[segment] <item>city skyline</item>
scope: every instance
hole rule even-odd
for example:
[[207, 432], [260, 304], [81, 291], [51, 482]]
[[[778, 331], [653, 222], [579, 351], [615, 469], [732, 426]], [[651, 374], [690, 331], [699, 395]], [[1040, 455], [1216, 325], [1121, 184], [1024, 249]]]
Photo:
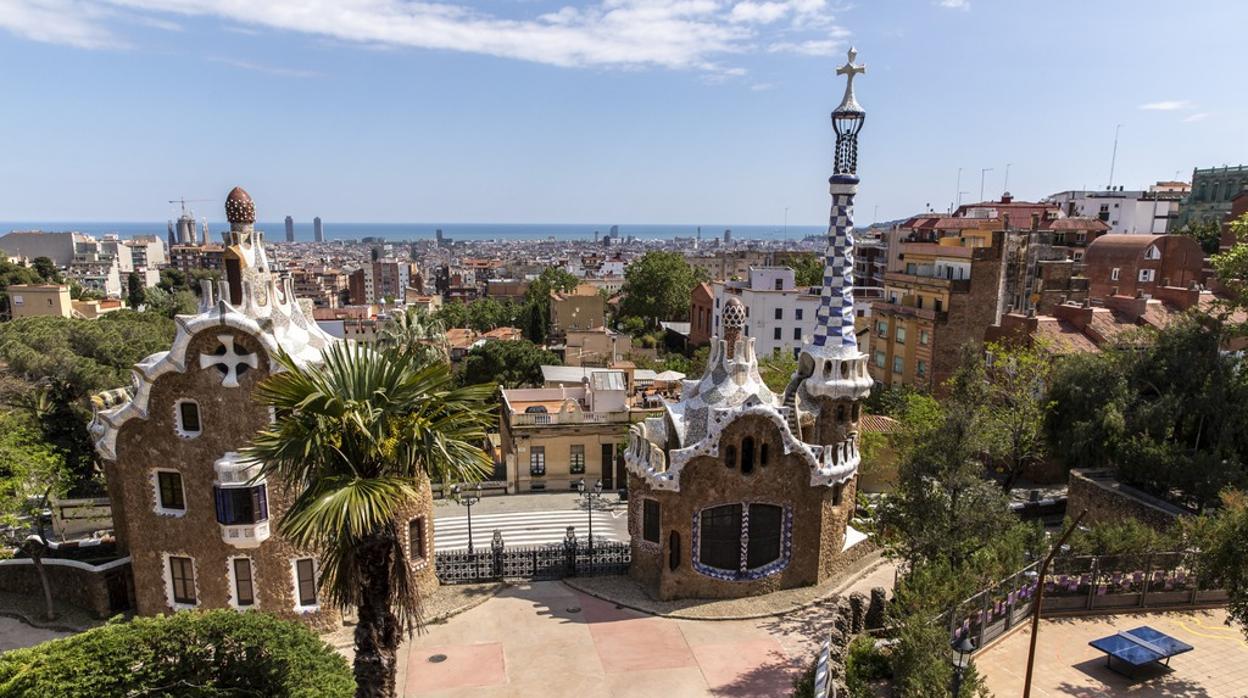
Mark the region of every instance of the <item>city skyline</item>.
[[[1184, 7], [1117, 8], [1074, 4], [1002, 8], [979, 2], [915, 0], [886, 7], [836, 7], [820, 1], [719, 3], [620, 0], [570, 10], [551, 3], [477, 7], [380, 2], [356, 7], [358, 21], [346, 22], [328, 6], [300, 14], [277, 2], [246, 10], [215, 2], [48, 3], [20, 0], [0, 13], [0, 61], [29, 68], [0, 77], [11, 107], [0, 115], [6, 131], [28, 134], [9, 146], [0, 219], [41, 221], [136, 221], [169, 219], [171, 197], [212, 198], [241, 181], [267, 203], [262, 218], [390, 223], [580, 223], [597, 220], [687, 225], [719, 220], [752, 225], [822, 225], [832, 132], [826, 116], [840, 96], [834, 71], [852, 42], [870, 71], [858, 97], [874, 115], [863, 175], [877, 184], [858, 200], [858, 223], [900, 218], [924, 210], [979, 199], [982, 169], [984, 198], [996, 198], [1007, 185], [1022, 200], [1066, 190], [1107, 185], [1116, 125], [1122, 124], [1113, 184], [1142, 189], [1157, 180], [1190, 178], [1191, 169], [1246, 161], [1244, 97], [1224, 89], [1217, 66], [1248, 8], [1219, 2], [1216, 22], [1184, 22]], [[426, 30], [431, 26], [458, 38], [453, 46]], [[1107, 41], [1106, 27], [1130, 41]]]

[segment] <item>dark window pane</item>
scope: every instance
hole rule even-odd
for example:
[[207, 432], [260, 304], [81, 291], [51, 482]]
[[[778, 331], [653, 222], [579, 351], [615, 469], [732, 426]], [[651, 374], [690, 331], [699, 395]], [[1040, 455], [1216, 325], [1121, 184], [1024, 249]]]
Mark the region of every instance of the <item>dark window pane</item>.
[[254, 597], [251, 568], [251, 561], [246, 558], [237, 558], [233, 561], [236, 586], [236, 603], [240, 606], [249, 606], [254, 604]]
[[739, 503], [703, 510], [700, 517], [699, 559], [702, 564], [726, 570], [738, 570], [740, 565], [741, 512], [743, 508]]
[[193, 562], [190, 558], [180, 557], [170, 557], [170, 570], [174, 601], [178, 603], [191, 604], [196, 603]]
[[223, 525], [241, 525], [252, 524], [267, 520], [268, 516], [267, 505], [267, 488], [265, 484], [252, 487], [214, 487], [217, 517], [218, 522]]
[[650, 542], [658, 543], [660, 538], [660, 510], [659, 503], [654, 500], [647, 499], [643, 501], [643, 539]]
[[741, 454], [741, 472], [744, 474], [749, 474], [753, 471], [755, 452], [755, 445], [752, 437], [747, 437], [742, 441]]
[[781, 535], [783, 511], [781, 507], [771, 505], [753, 504], [749, 506], [749, 520], [747, 558], [747, 567], [752, 569], [763, 566], [780, 558], [781, 554]]
[[414, 560], [422, 560], [426, 558], [425, 527], [425, 521], [424, 517], [418, 517], [411, 520], [409, 524], [409, 543], [411, 554]]
[[185, 506], [182, 484], [182, 479], [180, 473], [172, 472], [158, 472], [158, 479], [160, 498], [160, 504], [163, 509], [184, 510]]
[[201, 430], [199, 410], [198, 405], [192, 401], [184, 401], [179, 404], [181, 423], [181, 427], [184, 432], [197, 432]]
[[317, 604], [316, 585], [313, 560], [309, 559], [297, 560], [296, 565], [299, 601], [301, 606], [312, 606]]
[[680, 565], [681, 551], [680, 536], [678, 532], [673, 530], [669, 536], [669, 569], [673, 571], [677, 570]]

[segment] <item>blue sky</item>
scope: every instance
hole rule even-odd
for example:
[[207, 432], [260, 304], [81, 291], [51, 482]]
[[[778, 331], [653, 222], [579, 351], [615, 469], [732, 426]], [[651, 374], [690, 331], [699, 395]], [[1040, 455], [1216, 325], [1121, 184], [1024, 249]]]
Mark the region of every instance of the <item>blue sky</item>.
[[[0, 0], [0, 220], [165, 220], [175, 197], [221, 199], [237, 183], [257, 198], [260, 218], [368, 222], [567, 222], [780, 224], [825, 222], [832, 136], [828, 116], [844, 89], [833, 71], [852, 42], [869, 71], [855, 85], [868, 115], [862, 138], [857, 222], [900, 217], [954, 200], [959, 166], [967, 201], [979, 197], [981, 168], [987, 168], [985, 194], [999, 194], [1010, 162], [1009, 187], [1019, 199], [1107, 184], [1115, 125], [1122, 124], [1115, 183], [1139, 188], [1159, 179], [1188, 178], [1192, 167], [1248, 162], [1248, 100], [1239, 48], [1248, 13], [1243, 0], [1159, 1], [870, 0], [841, 6], [825, 0], [622, 0], [573, 5], [549, 0], [412, 2], [400, 0]], [[199, 209], [220, 219], [217, 203]]]

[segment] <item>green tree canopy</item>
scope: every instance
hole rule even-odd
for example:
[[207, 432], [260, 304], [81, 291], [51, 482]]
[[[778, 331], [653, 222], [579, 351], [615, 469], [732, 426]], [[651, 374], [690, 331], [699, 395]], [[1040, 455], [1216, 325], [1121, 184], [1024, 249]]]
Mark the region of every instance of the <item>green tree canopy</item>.
[[1227, 224], [1234, 237], [1235, 243], [1229, 250], [1213, 256], [1211, 260], [1218, 278], [1233, 294], [1232, 303], [1242, 309], [1248, 309], [1248, 213]]
[[63, 283], [63, 278], [54, 261], [44, 255], [31, 260], [31, 266], [35, 272], [43, 282], [47, 283], [58, 284]]
[[354, 682], [345, 658], [302, 625], [263, 613], [242, 613], [230, 610], [184, 611], [168, 616], [138, 617], [128, 622], [113, 622], [67, 638], [49, 641], [30, 648], [11, 650], [0, 655], [0, 695], [45, 698], [92, 698], [96, 696], [270, 696], [346, 698], [354, 694]]
[[820, 256], [814, 253], [803, 253], [790, 260], [790, 264], [795, 273], [795, 283], [797, 287], [822, 287], [823, 283], [824, 261]]
[[142, 277], [136, 271], [131, 271], [127, 277], [127, 305], [133, 309], [137, 309], [144, 304], [145, 297], [145, 290]]
[[1222, 493], [1220, 510], [1209, 516], [1188, 518], [1184, 522], [1184, 536], [1201, 551], [1197, 558], [1197, 574], [1200, 579], [1207, 580], [1211, 587], [1224, 589], [1228, 592], [1230, 605], [1230, 619], [1237, 623], [1248, 638], [1248, 496], [1242, 490], [1227, 490]]
[[7, 317], [9, 311], [7, 287], [13, 285], [42, 283], [42, 280], [33, 268], [11, 262], [6, 256], [0, 254], [0, 317]]
[[528, 341], [515, 341], [489, 341], [469, 352], [463, 362], [463, 380], [466, 384], [495, 383], [504, 388], [539, 386], [543, 383], [541, 365], [558, 365], [562, 363], [556, 355], [541, 348]]
[[701, 281], [705, 280], [705, 274], [689, 265], [679, 252], [651, 251], [629, 264], [625, 272], [625, 279], [622, 289], [621, 315], [642, 318], [652, 327], [660, 321], [678, 321], [687, 319], [693, 288]]

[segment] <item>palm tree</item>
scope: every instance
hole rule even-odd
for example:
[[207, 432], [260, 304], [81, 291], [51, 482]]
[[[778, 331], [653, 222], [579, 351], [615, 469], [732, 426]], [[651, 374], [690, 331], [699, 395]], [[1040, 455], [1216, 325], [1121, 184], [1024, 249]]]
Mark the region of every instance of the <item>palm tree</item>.
[[416, 355], [420, 364], [435, 361], [448, 362], [449, 356], [445, 328], [431, 313], [419, 308], [411, 307], [392, 316], [380, 330], [377, 339], [377, 344], [392, 354], [408, 355]]
[[318, 551], [321, 560], [319, 585], [328, 601], [338, 609], [357, 608], [354, 669], [358, 696], [394, 697], [397, 651], [404, 628], [410, 633], [419, 621], [419, 594], [411, 580], [398, 517], [417, 500], [423, 478], [440, 476], [443, 481], [478, 481], [491, 464], [481, 446], [490, 417], [488, 401], [495, 388], [491, 385], [457, 387], [448, 363], [420, 364], [412, 354], [381, 354], [357, 344], [343, 342], [326, 349], [321, 365], [300, 366], [286, 354], [278, 358], [283, 370], [270, 376], [257, 388], [257, 399], [275, 409], [276, 421], [256, 436], [245, 455], [261, 464], [261, 471], [291, 491], [294, 501], [278, 523], [278, 531], [298, 547]]

